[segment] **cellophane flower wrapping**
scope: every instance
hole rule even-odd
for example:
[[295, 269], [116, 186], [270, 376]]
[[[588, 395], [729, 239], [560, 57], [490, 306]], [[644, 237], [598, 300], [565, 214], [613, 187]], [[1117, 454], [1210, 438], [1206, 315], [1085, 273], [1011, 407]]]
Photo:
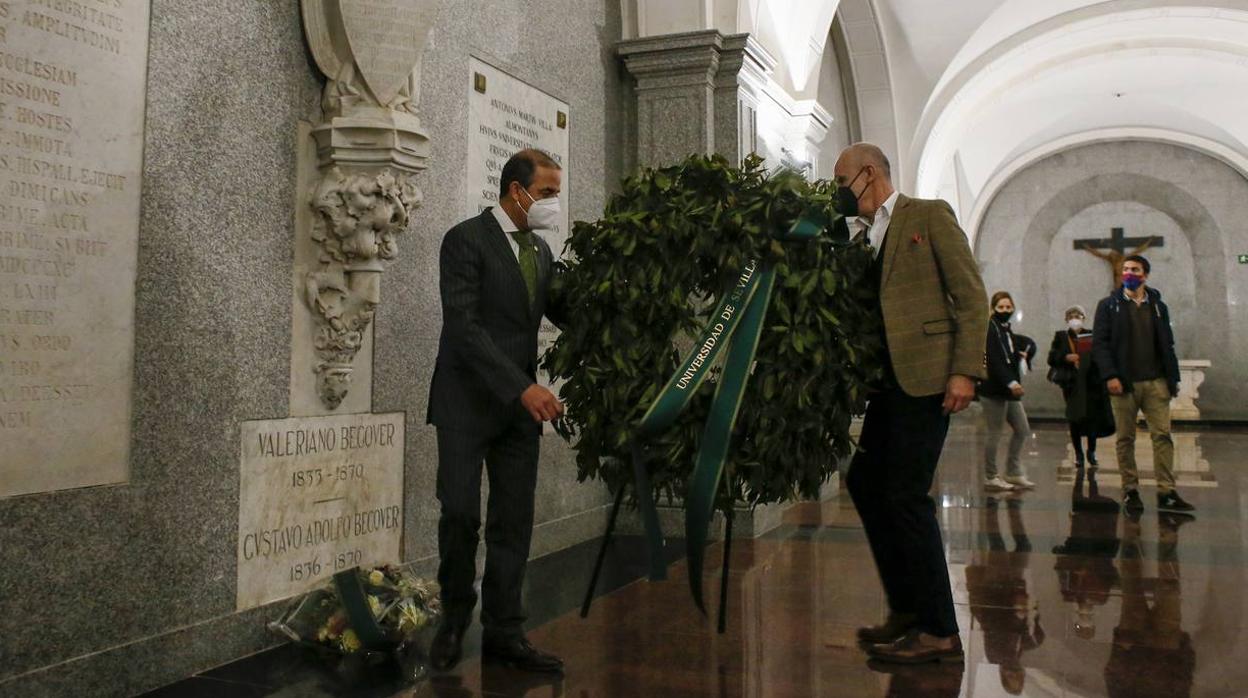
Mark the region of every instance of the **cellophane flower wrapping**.
[[441, 613], [438, 583], [410, 574], [399, 566], [388, 565], [356, 570], [373, 616], [386, 637], [386, 647], [364, 648], [358, 629], [353, 627], [333, 580], [291, 602], [281, 618], [270, 623], [268, 627], [273, 632], [310, 649], [326, 660], [350, 671], [357, 671], [385, 663], [397, 662], [405, 673], [418, 677], [427, 672], [427, 640]]

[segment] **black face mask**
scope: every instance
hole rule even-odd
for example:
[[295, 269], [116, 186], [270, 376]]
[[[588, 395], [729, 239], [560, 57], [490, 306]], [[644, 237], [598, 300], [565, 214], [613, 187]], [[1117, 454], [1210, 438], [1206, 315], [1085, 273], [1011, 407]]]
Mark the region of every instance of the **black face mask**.
[[1007, 324], [1014, 313], [1010, 312], [994, 312], [993, 316], [996, 321], [1002, 324]]
[[859, 200], [861, 195], [855, 195], [852, 189], [852, 184], [856, 182], [858, 178], [865, 170], [864, 166], [847, 185], [838, 186], [836, 194], [837, 198], [837, 211], [847, 218], [851, 218], [859, 216]]

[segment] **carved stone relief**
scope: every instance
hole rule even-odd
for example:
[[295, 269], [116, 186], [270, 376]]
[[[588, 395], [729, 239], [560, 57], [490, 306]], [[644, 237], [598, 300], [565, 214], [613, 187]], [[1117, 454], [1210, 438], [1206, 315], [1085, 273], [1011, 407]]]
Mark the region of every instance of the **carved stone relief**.
[[302, 0], [305, 34], [316, 63], [327, 79], [322, 98], [323, 119], [309, 130], [315, 145], [317, 173], [300, 193], [313, 214], [297, 233], [314, 241], [319, 258], [303, 277], [302, 301], [315, 318], [314, 337], [295, 337], [294, 342], [311, 341], [315, 355], [316, 389], [321, 405], [330, 410], [338, 408], [350, 389], [356, 359], [381, 299], [381, 279], [386, 263], [398, 257], [398, 239], [422, 197], [412, 178], [426, 167], [429, 147], [418, 116], [420, 63], [436, 3], [431, 0]]
[[311, 235], [320, 248], [322, 269], [306, 275], [305, 302], [322, 321], [313, 342], [320, 361], [316, 367], [322, 403], [333, 409], [340, 404], [349, 386], [353, 361], [363, 342], [363, 336], [380, 301], [380, 279], [384, 270], [383, 262], [395, 259], [398, 253], [397, 236], [406, 229], [410, 210], [419, 205], [422, 196], [408, 176], [384, 170], [378, 174], [347, 174], [336, 166], [321, 179], [311, 203], [316, 214]]

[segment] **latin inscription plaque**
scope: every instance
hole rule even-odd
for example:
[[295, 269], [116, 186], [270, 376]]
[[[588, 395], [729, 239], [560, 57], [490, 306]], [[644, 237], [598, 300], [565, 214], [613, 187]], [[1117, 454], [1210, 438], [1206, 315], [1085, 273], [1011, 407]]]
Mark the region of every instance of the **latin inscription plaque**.
[[0, 497], [120, 482], [128, 480], [135, 269], [142, 167], [149, 4], [148, 0], [0, 0], [0, 444]]

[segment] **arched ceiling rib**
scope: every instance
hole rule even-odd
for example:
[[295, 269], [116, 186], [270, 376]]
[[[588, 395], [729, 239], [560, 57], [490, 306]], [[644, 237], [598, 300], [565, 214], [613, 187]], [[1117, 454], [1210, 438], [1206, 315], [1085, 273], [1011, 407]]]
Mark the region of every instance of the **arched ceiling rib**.
[[963, 215], [963, 223], [968, 231], [977, 230], [994, 198], [1013, 176], [1033, 164], [1053, 155], [1094, 143], [1118, 141], [1143, 141], [1167, 143], [1191, 149], [1218, 159], [1248, 178], [1248, 156], [1225, 146], [1218, 140], [1208, 138], [1194, 133], [1147, 127], [1111, 127], [1077, 132], [1047, 141], [1023, 152], [1012, 154], [1002, 162], [983, 185], [973, 205]]
[[[960, 211], [972, 235], [991, 191], [988, 185], [1017, 164], [1019, 153], [1045, 149], [1055, 142], [1071, 148], [1083, 138], [1104, 139], [1106, 133], [1183, 134], [1168, 142], [1201, 142], [1206, 153], [1216, 150], [1224, 160], [1248, 157], [1248, 122], [1241, 117], [1248, 109], [1248, 93], [1233, 86], [1248, 84], [1248, 13], [1243, 2], [1167, 3], [1142, 0], [1094, 3], [1066, 1], [1065, 6], [1078, 6], [1026, 26], [972, 57], [972, 49], [987, 44], [975, 36], [954, 60], [926, 106], [910, 149], [915, 159], [908, 186], [920, 196], [938, 196], [972, 202], [972, 211]], [[989, 20], [983, 29], [1002, 22]], [[969, 194], [958, 187], [971, 186]]]

